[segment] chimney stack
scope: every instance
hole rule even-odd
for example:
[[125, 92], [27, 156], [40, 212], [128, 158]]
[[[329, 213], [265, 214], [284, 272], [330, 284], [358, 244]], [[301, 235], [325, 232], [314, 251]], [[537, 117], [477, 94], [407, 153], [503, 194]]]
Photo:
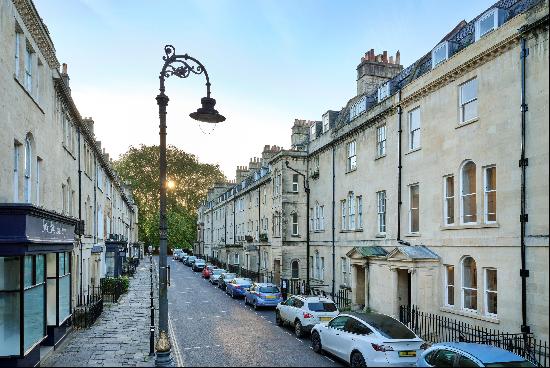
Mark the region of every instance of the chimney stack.
[[366, 56], [361, 58], [361, 62], [357, 68], [357, 95], [362, 95], [364, 94], [369, 96], [377, 92], [378, 87], [398, 74], [403, 68], [400, 64], [400, 54], [398, 50], [394, 61], [393, 56], [388, 57], [388, 53], [385, 49], [381, 54], [376, 55], [374, 49], [370, 49], [366, 54]]
[[400, 52], [399, 49], [396, 53], [396, 59], [395, 63], [398, 64], [400, 64]]
[[66, 63], [63, 63], [62, 66], [62, 71], [61, 75], [62, 79], [69, 90], [70, 93], [70, 87], [69, 83], [70, 79], [68, 75], [67, 70], [68, 68]]

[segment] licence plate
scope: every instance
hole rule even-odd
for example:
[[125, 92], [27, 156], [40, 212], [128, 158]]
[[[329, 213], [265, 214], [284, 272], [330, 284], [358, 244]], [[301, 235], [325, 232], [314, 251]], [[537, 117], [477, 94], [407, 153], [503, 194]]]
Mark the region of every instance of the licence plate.
[[333, 318], [331, 317], [320, 317], [320, 321], [325, 322], [329, 321]]
[[276, 297], [272, 295], [268, 295], [267, 297], [266, 295], [266, 299], [276, 299]]
[[416, 357], [416, 351], [399, 351], [399, 357]]

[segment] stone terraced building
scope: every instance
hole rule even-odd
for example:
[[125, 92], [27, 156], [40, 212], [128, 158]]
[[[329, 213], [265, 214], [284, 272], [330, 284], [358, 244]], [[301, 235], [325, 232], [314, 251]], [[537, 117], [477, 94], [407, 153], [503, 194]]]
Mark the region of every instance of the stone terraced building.
[[373, 310], [397, 316], [401, 306], [415, 306], [422, 310], [481, 327], [515, 333], [531, 331], [539, 339], [548, 340], [549, 274], [548, 261], [549, 229], [548, 0], [501, 0], [469, 22], [461, 21], [431, 50], [407, 68], [401, 67], [399, 52], [395, 58], [369, 50], [357, 68], [357, 92], [340, 111], [327, 110], [320, 121], [296, 121], [292, 129], [292, 148], [288, 150], [266, 146], [260, 159], [252, 159], [248, 167], [238, 167], [235, 182], [214, 186], [198, 212], [198, 235], [195, 252], [266, 274], [272, 272], [276, 283], [282, 278], [305, 279], [305, 195], [302, 178], [283, 165], [288, 159], [293, 167], [308, 174], [310, 189], [310, 283], [327, 292], [351, 289], [352, 308]]
[[0, 366], [35, 365], [40, 359], [41, 347], [57, 345], [69, 329], [72, 311], [79, 299], [88, 295], [88, 287], [98, 286], [102, 277], [119, 275], [122, 257], [139, 255], [140, 247], [137, 237], [137, 210], [128, 187], [113, 170], [109, 157], [95, 136], [93, 119], [81, 116], [72, 98], [66, 64], [60, 67], [50, 35], [31, 0], [0, 0], [0, 158], [0, 284]]

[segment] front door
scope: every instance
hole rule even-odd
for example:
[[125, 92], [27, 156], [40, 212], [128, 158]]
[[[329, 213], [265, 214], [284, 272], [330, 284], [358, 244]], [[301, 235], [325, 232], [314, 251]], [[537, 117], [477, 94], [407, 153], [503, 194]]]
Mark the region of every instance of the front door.
[[[398, 306], [411, 306], [411, 275], [408, 269], [397, 269], [398, 283]], [[396, 310], [397, 314], [395, 315], [399, 315], [399, 310]]]

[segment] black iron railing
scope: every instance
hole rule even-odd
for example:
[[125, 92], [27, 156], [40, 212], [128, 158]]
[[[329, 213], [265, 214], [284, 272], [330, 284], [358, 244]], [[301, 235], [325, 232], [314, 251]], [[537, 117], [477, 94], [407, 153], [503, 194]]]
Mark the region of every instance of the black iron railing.
[[91, 286], [93, 287], [88, 287], [88, 291], [87, 295], [79, 295], [77, 302], [78, 305], [73, 309], [72, 322], [74, 328], [79, 329], [87, 328], [93, 325], [93, 324], [101, 314], [103, 310], [103, 296], [100, 287]]
[[521, 356], [539, 366], [545, 367], [550, 363], [549, 356], [549, 350], [547, 342], [535, 339], [533, 334], [511, 333], [505, 333], [498, 330], [485, 328], [473, 325], [451, 318], [421, 311], [415, 306], [401, 306], [399, 316], [400, 321], [405, 324], [419, 336], [425, 340], [432, 343], [453, 341], [470, 342], [492, 345], [505, 349]]
[[103, 301], [109, 303], [118, 303], [119, 298], [124, 292], [124, 288], [122, 284], [118, 278], [104, 278], [100, 280], [100, 285]]

